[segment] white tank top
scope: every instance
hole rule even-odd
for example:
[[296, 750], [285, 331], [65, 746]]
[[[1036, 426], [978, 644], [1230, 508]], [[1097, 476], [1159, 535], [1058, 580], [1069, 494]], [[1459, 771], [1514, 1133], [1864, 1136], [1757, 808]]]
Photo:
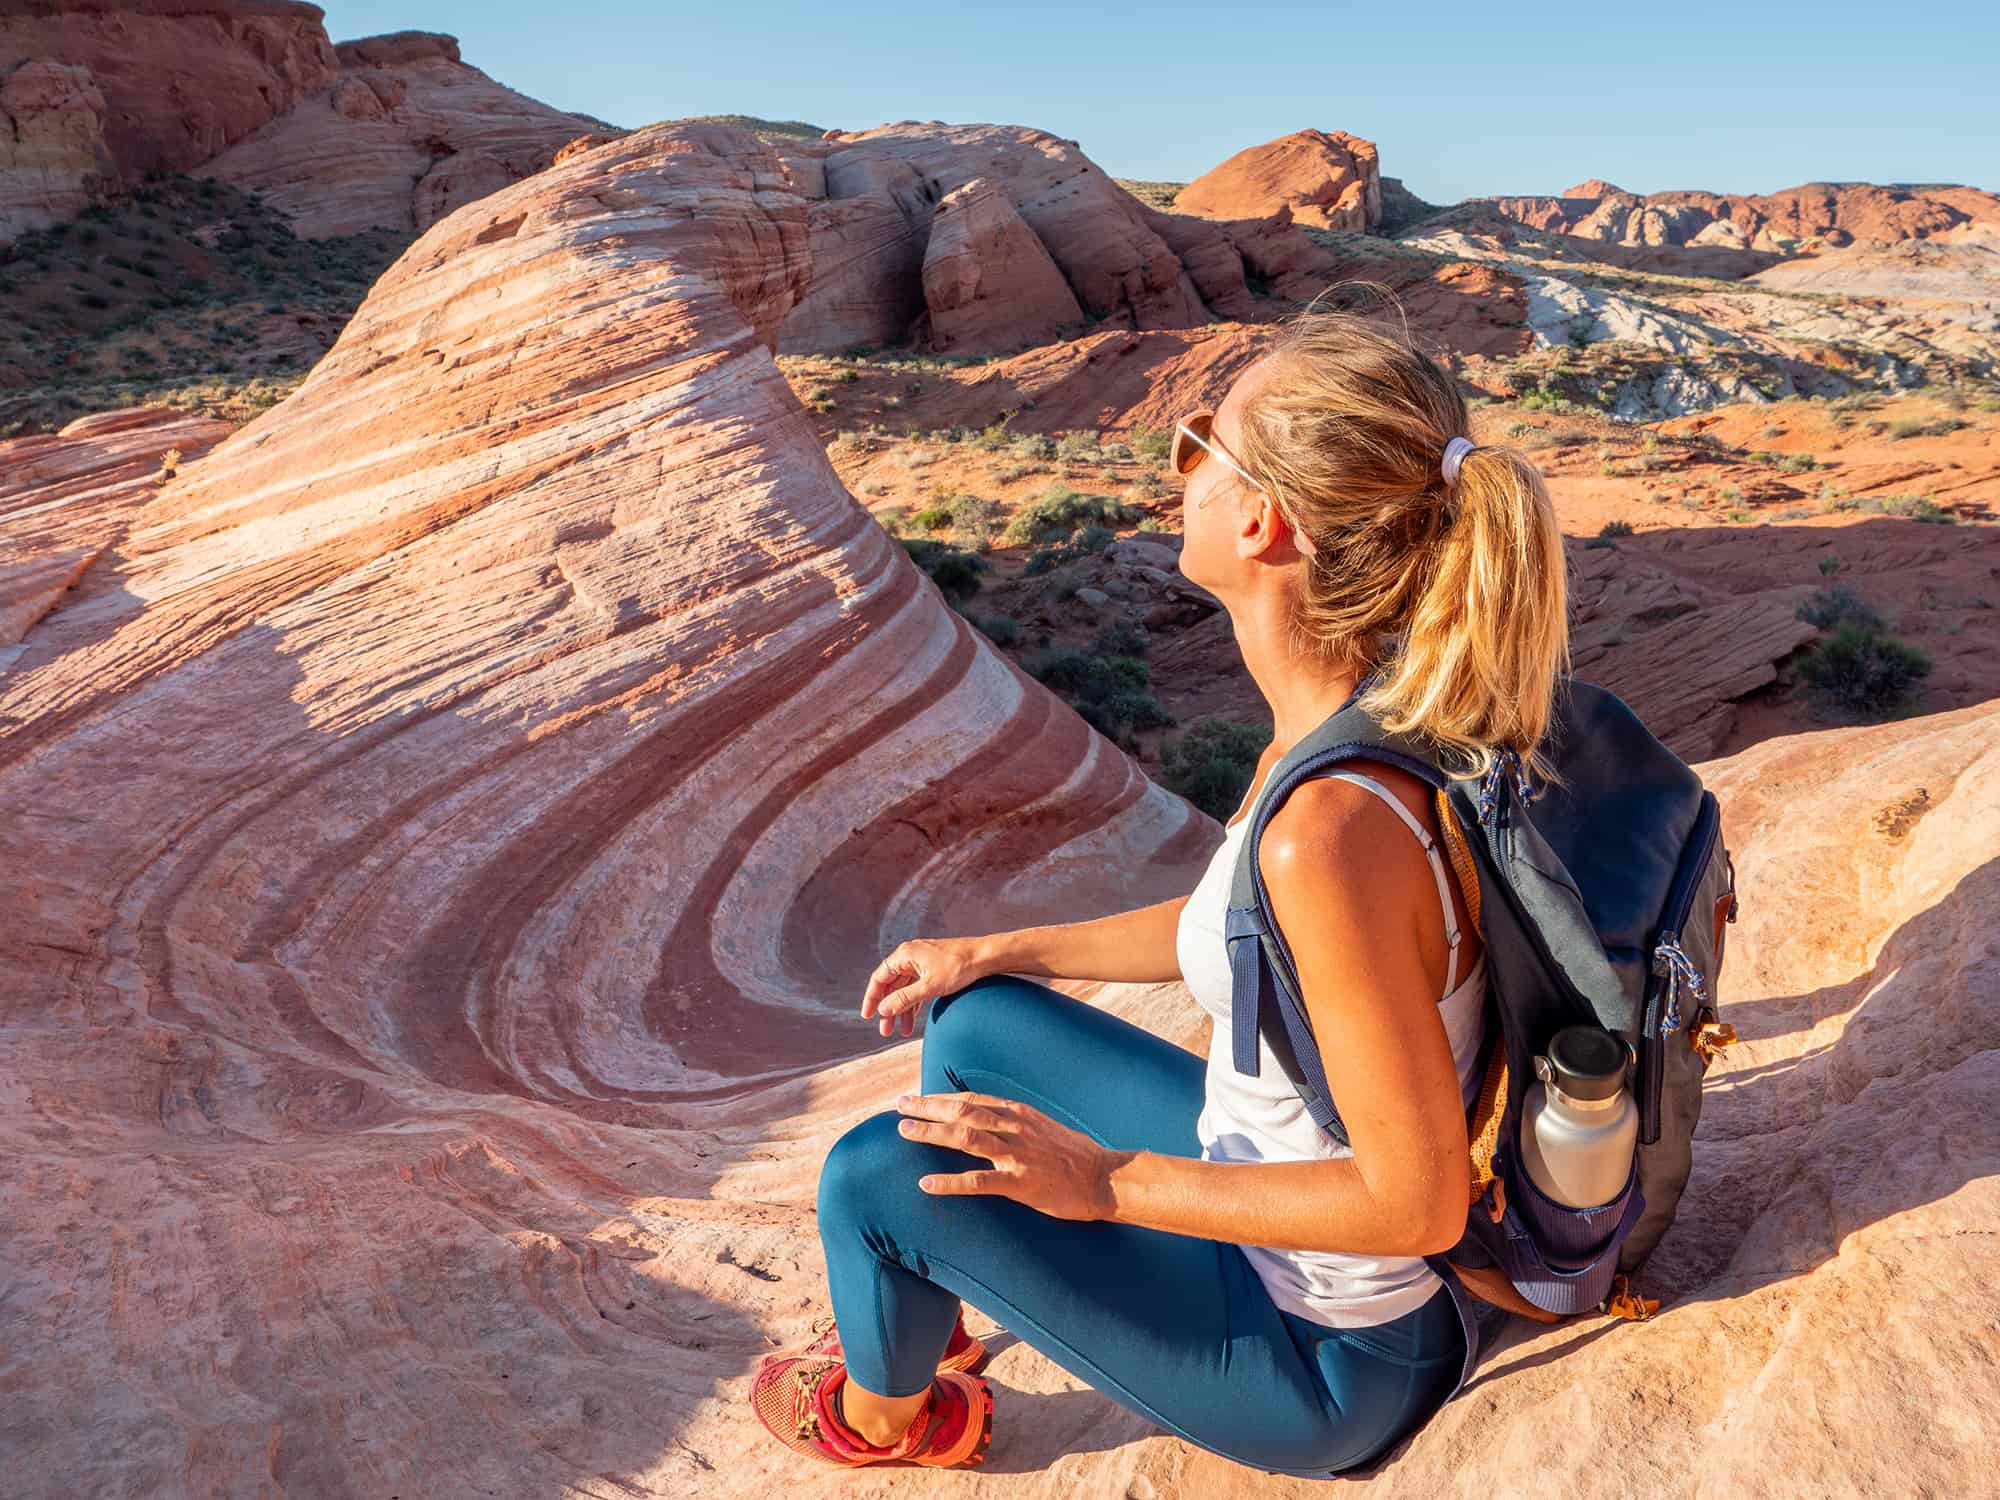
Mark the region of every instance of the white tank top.
[[[1182, 911], [1176, 938], [1178, 964], [1193, 997], [1215, 1021], [1206, 1070], [1205, 1103], [1196, 1128], [1205, 1160], [1235, 1162], [1328, 1159], [1353, 1155], [1313, 1121], [1265, 1040], [1259, 1039], [1260, 1072], [1254, 1077], [1238, 1073], [1232, 1062], [1231, 981], [1224, 927], [1234, 867], [1253, 814], [1232, 825]], [[1245, 1253], [1277, 1306], [1309, 1321], [1333, 1327], [1365, 1327], [1387, 1323], [1424, 1304], [1438, 1290], [1439, 1279], [1421, 1257], [1381, 1257], [1326, 1251], [1277, 1250], [1245, 1245]], [[1463, 1101], [1469, 1109], [1481, 1082], [1476, 1073], [1484, 1013], [1485, 955], [1439, 1003], [1459, 1075]], [[1366, 786], [1383, 797], [1426, 842], [1444, 906], [1446, 931], [1455, 936], [1456, 927], [1435, 842], [1398, 799], [1378, 782], [1357, 772], [1330, 773]]]

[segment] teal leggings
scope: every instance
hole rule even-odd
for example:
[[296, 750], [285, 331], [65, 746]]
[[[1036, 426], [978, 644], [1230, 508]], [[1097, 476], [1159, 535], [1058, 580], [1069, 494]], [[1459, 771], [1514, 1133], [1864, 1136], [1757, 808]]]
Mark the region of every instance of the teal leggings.
[[[1316, 1478], [1368, 1463], [1427, 1420], [1455, 1387], [1465, 1349], [1459, 1321], [1444, 1287], [1422, 1307], [1384, 1325], [1342, 1331], [1277, 1309], [1238, 1245], [1112, 1223], [1061, 1220], [998, 1196], [934, 1197], [917, 1188], [920, 1176], [984, 1167], [983, 1159], [901, 1137], [896, 1112], [884, 1112], [859, 1123], [836, 1142], [822, 1170], [817, 1207], [834, 1311], [850, 1374], [865, 1389], [891, 1397], [919, 1393], [929, 1385], [964, 1299], [1079, 1378], [1150, 1421], [1212, 1452], [1273, 1472]], [[1200, 1057], [1032, 980], [999, 975], [936, 1000], [922, 1042], [924, 1092], [977, 1091], [1021, 1100], [1114, 1148], [1199, 1157], [1196, 1122], [1205, 1094]]]

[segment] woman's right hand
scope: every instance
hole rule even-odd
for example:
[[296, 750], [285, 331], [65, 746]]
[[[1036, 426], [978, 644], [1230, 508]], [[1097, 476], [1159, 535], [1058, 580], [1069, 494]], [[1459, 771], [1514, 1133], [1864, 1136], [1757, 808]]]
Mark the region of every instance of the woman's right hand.
[[913, 1035], [916, 1021], [924, 1006], [940, 996], [951, 993], [985, 976], [986, 971], [974, 959], [970, 939], [918, 939], [904, 941], [886, 956], [870, 976], [861, 1006], [862, 1017], [877, 1020], [881, 1036], [888, 1037], [899, 1031], [904, 1038]]

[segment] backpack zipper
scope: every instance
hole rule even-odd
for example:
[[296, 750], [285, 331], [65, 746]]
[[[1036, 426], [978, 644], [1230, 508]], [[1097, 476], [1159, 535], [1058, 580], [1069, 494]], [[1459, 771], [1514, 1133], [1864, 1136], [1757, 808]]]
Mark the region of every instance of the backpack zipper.
[[1702, 977], [1680, 946], [1680, 936], [1702, 876], [1712, 859], [1720, 825], [1719, 801], [1704, 789], [1690, 850], [1663, 911], [1665, 923], [1655, 939], [1650, 963], [1654, 982], [1650, 985], [1642, 1021], [1638, 1082], [1641, 1144], [1653, 1144], [1659, 1137], [1666, 1039], [1679, 1028], [1678, 988], [1685, 984], [1695, 991], [1698, 1005], [1707, 1001], [1700, 988]]

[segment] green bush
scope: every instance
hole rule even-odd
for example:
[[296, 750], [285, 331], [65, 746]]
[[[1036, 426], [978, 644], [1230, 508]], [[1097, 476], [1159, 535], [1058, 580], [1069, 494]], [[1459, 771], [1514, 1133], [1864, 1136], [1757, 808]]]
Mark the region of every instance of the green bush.
[[1138, 508], [1106, 495], [1080, 493], [1058, 483], [1039, 498], [1020, 508], [1010, 521], [1004, 536], [1010, 544], [1049, 544], [1069, 541], [1086, 526], [1122, 526], [1134, 524], [1141, 514]]
[[1601, 538], [1610, 538], [1629, 537], [1635, 534], [1634, 528], [1630, 522], [1620, 519], [1615, 519], [1604, 524], [1597, 535]]
[[1102, 655], [1144, 657], [1150, 644], [1149, 636], [1143, 627], [1133, 624], [1121, 623], [1106, 627], [1092, 641], [1091, 650]]
[[1197, 722], [1185, 734], [1163, 745], [1160, 783], [1220, 822], [1227, 819], [1240, 805], [1254, 778], [1256, 763], [1273, 738], [1270, 726], [1249, 726], [1225, 720], [1209, 719]]
[[997, 615], [975, 619], [974, 623], [979, 630], [998, 645], [1005, 647], [1018, 644], [1023, 632], [1020, 623], [1011, 616]]
[[1091, 726], [1128, 750], [1135, 749], [1134, 730], [1171, 726], [1176, 721], [1149, 692], [1150, 673], [1145, 663], [1135, 657], [1069, 649], [1042, 652], [1027, 665], [1028, 673], [1065, 698]]
[[1917, 684], [1932, 671], [1932, 659], [1918, 648], [1856, 623], [1845, 623], [1801, 658], [1800, 674], [1815, 692], [1842, 707], [1866, 714], [1887, 715], [1902, 706], [1912, 695]]
[[1152, 463], [1165, 463], [1171, 455], [1174, 433], [1172, 428], [1139, 425], [1132, 428], [1129, 445], [1140, 459]]
[[1851, 624], [1867, 631], [1879, 631], [1884, 628], [1884, 621], [1849, 585], [1836, 583], [1821, 587], [1795, 610], [1795, 617], [1824, 631]]
[[991, 566], [988, 562], [974, 554], [923, 538], [898, 538], [915, 563], [925, 571], [946, 597], [955, 604], [973, 596], [981, 587], [980, 574]]
[[953, 511], [945, 506], [932, 506], [918, 511], [912, 518], [912, 524], [922, 529], [933, 532], [941, 531], [950, 528], [954, 523]]
[[1076, 462], [1094, 462], [1104, 458], [1097, 433], [1079, 430], [1066, 432], [1056, 443], [1056, 456], [1063, 461]]

